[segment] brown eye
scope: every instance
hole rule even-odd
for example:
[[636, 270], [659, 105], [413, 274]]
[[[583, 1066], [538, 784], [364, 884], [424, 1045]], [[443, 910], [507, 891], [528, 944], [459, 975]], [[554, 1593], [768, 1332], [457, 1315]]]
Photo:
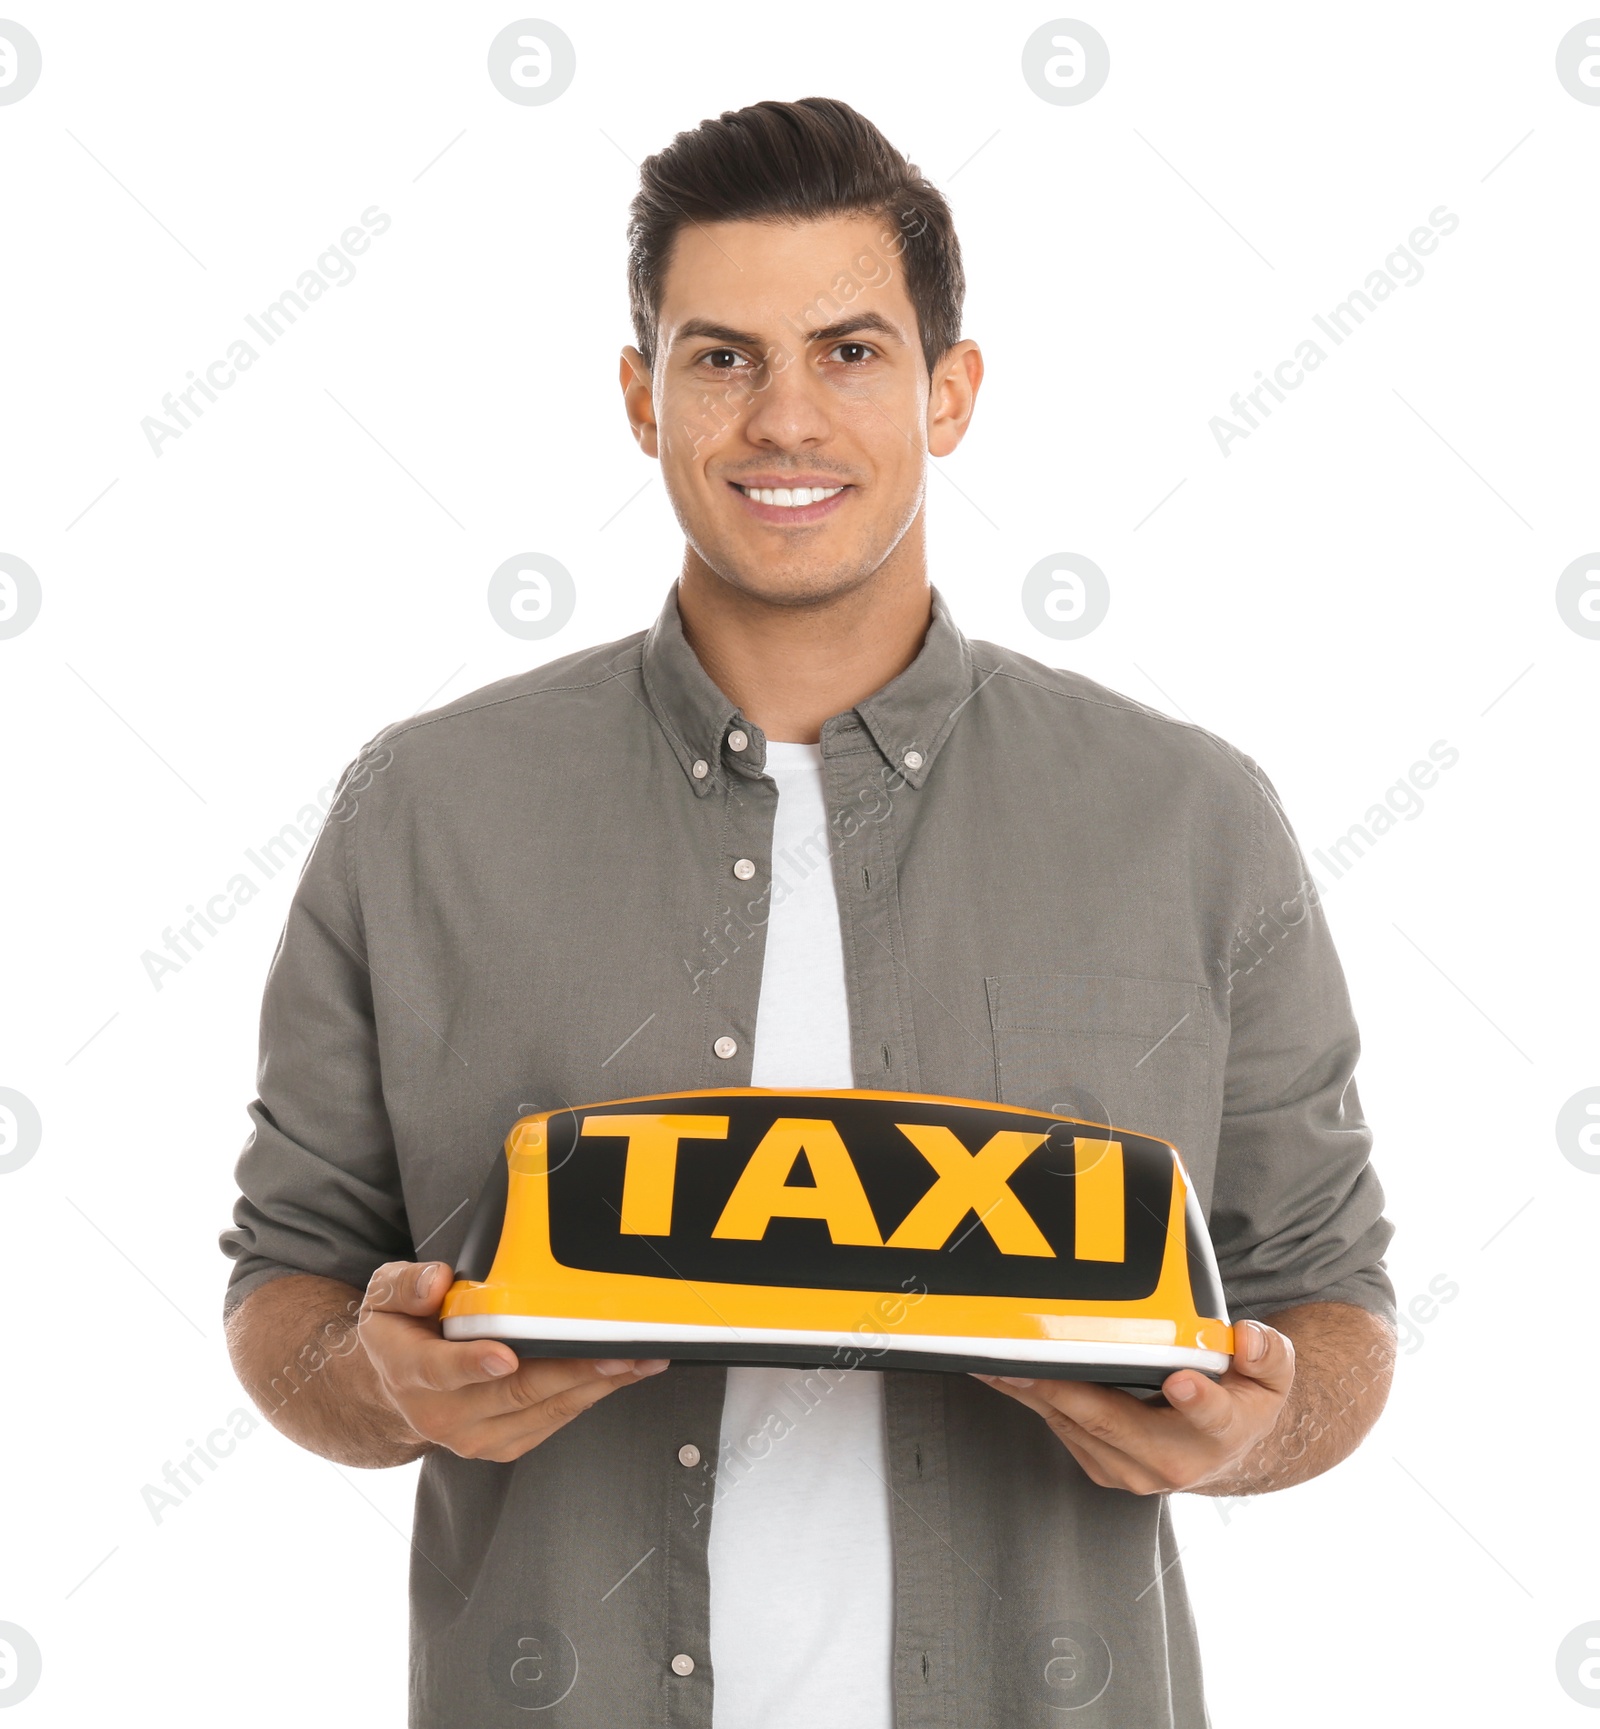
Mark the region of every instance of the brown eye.
[[865, 344], [857, 342], [845, 342], [836, 346], [834, 352], [844, 357], [846, 364], [858, 364], [870, 357], [873, 351]]

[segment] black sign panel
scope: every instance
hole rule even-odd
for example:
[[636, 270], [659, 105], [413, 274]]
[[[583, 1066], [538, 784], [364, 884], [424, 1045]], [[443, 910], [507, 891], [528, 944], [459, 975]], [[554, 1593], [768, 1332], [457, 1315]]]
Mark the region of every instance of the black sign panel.
[[[774, 1093], [677, 1096], [557, 1113], [548, 1120], [551, 1253], [569, 1267], [694, 1281], [858, 1290], [923, 1289], [931, 1293], [1072, 1301], [1136, 1301], [1150, 1296], [1159, 1281], [1171, 1208], [1173, 1164], [1167, 1144], [1125, 1132], [941, 1099]], [[1075, 1145], [1080, 1136], [1096, 1146], [1114, 1138], [1121, 1152], [1087, 1180], [1079, 1170], [1098, 1156]], [[1092, 1202], [1101, 1216], [1084, 1259], [1078, 1209]], [[685, 1133], [639, 1126], [661, 1114], [688, 1125]]]

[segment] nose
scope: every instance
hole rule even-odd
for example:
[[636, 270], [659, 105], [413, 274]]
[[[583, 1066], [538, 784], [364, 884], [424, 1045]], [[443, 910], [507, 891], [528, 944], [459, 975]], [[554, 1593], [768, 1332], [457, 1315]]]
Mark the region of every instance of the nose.
[[765, 449], [787, 451], [814, 447], [826, 442], [833, 428], [826, 387], [803, 357], [796, 356], [781, 364], [768, 364], [753, 388], [752, 398], [742, 422], [746, 440]]

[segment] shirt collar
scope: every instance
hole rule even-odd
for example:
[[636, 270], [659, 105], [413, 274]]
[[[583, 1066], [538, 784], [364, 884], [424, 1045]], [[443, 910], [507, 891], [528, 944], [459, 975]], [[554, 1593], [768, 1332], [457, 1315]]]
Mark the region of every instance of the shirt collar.
[[[694, 791], [700, 796], [725, 783], [730, 772], [749, 778], [763, 774], [766, 740], [759, 728], [745, 718], [708, 675], [683, 635], [675, 583], [643, 643], [641, 669], [646, 699]], [[854, 716], [904, 782], [920, 789], [974, 689], [971, 644], [955, 624], [940, 591], [931, 588], [932, 614], [922, 645], [913, 661], [887, 685], [823, 727], [823, 751], [843, 732], [859, 731]], [[729, 734], [744, 733], [748, 744], [742, 751], [730, 747]]]

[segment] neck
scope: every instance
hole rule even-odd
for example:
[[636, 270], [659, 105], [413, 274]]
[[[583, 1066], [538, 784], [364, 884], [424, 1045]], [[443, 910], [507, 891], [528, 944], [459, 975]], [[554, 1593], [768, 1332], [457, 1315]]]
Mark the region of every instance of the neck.
[[823, 723], [880, 690], [910, 664], [920, 650], [932, 614], [926, 566], [921, 559], [888, 559], [869, 579], [846, 592], [803, 603], [775, 603], [729, 584], [704, 563], [688, 548], [678, 590], [679, 613], [685, 636], [711, 680], [771, 741], [817, 743]]

